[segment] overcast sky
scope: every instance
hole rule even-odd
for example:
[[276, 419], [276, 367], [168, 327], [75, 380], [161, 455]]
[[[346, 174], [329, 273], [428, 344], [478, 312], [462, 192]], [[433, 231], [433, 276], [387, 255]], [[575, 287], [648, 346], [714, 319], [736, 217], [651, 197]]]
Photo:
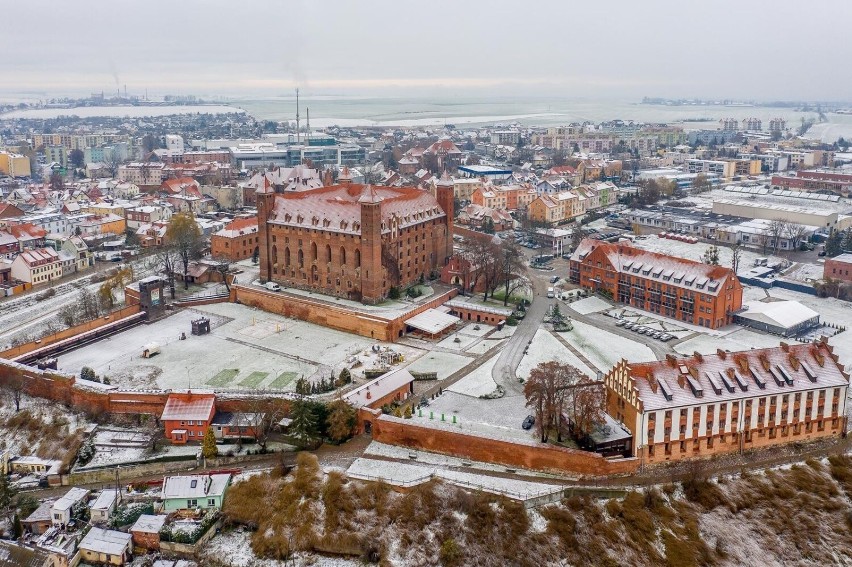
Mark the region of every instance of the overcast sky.
[[71, 2], [29, 0], [3, 3], [0, 37], [0, 92], [67, 94], [126, 88], [131, 92], [243, 95], [287, 94], [297, 85], [312, 94], [377, 95], [523, 95], [632, 98], [644, 96], [852, 100], [852, 74], [849, 70], [852, 0], [805, 1], [717, 0], [712, 2], [613, 0], [607, 2], [436, 0], [321, 1], [193, 0], [75, 0]]

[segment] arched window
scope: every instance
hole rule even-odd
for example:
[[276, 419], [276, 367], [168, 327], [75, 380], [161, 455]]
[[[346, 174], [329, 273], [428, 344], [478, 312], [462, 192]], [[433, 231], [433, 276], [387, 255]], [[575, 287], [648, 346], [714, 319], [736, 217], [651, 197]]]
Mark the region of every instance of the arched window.
[[332, 260], [332, 254], [330, 245], [326, 244], [325, 248], [326, 258], [325, 262], [331, 262]]
[[315, 261], [318, 259], [317, 250], [317, 246], [315, 242], [311, 242], [311, 261]]
[[291, 261], [291, 257], [289, 247], [285, 247], [284, 254], [284, 266], [286, 267], [290, 267]]
[[346, 251], [345, 247], [341, 247], [340, 250], [340, 264], [343, 266], [347, 265], [346, 264]]
[[356, 249], [354, 255], [355, 267], [360, 269], [361, 265], [361, 254], [359, 249]]
[[301, 268], [305, 267], [304, 266], [304, 254], [303, 250], [299, 249], [298, 254], [298, 266]]

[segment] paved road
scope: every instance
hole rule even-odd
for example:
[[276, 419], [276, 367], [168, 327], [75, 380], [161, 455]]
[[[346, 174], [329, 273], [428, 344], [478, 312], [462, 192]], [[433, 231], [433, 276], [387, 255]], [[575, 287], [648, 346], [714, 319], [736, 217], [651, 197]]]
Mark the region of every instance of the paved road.
[[518, 380], [516, 371], [524, 355], [524, 351], [539, 328], [550, 304], [556, 300], [547, 300], [546, 293], [549, 278], [557, 272], [541, 272], [530, 268], [530, 275], [534, 290], [534, 297], [532, 303], [527, 309], [526, 315], [520, 322], [514, 334], [506, 342], [492, 371], [492, 377], [496, 383], [505, 389], [507, 395], [523, 395], [523, 386]]

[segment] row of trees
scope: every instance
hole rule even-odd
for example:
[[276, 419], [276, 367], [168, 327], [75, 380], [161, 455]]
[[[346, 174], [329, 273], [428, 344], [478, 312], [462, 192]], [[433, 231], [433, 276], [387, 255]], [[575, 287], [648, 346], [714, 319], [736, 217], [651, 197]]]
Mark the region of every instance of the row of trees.
[[503, 304], [508, 305], [510, 296], [517, 291], [529, 288], [530, 282], [527, 272], [526, 259], [516, 242], [506, 239], [499, 239], [487, 237], [469, 237], [465, 243], [462, 254], [467, 263], [463, 268], [462, 280], [468, 283], [468, 289], [475, 289], [481, 284], [484, 289], [484, 295], [486, 300], [499, 289], [504, 293]]
[[[556, 361], [549, 361], [540, 364], [532, 370], [524, 386], [524, 391], [527, 406], [533, 409], [536, 420], [536, 426], [542, 442], [547, 442], [551, 434], [555, 432], [558, 442], [562, 441], [566, 425], [581, 444], [585, 444], [595, 427], [603, 421], [605, 409], [605, 396], [602, 382], [593, 380], [572, 366]], [[569, 420], [568, 424], [563, 423], [565, 416]]]
[[826, 256], [830, 257], [834, 257], [843, 253], [848, 250], [852, 250], [852, 230], [848, 229], [844, 231], [832, 230], [825, 242], [825, 248]]
[[[201, 232], [192, 213], [178, 213], [171, 218], [165, 234], [165, 244], [157, 251], [156, 260], [159, 270], [166, 275], [172, 300], [176, 296], [175, 281], [175, 275], [179, 268], [183, 267], [184, 281], [184, 290], [188, 289], [189, 283], [186, 275], [190, 261], [201, 258], [204, 247], [204, 243]], [[221, 261], [222, 268], [226, 273], [230, 266], [226, 261]], [[227, 287], [227, 278], [223, 278]]]

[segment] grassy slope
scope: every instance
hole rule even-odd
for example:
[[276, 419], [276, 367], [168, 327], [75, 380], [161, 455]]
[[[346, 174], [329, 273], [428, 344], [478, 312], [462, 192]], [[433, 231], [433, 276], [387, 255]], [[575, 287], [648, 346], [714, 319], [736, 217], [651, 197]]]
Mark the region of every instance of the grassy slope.
[[263, 474], [233, 486], [224, 507], [230, 522], [253, 528], [252, 547], [257, 556], [283, 559], [296, 550], [377, 560], [384, 565], [554, 565], [563, 560], [572, 565], [837, 565], [852, 556], [852, 458], [831, 456], [830, 462], [809, 461], [789, 469], [752, 473], [719, 482], [704, 480], [698, 471], [684, 484], [633, 492], [620, 500], [598, 501], [577, 497], [529, 513], [519, 504], [497, 496], [473, 493], [437, 482], [430, 482], [401, 495], [385, 485], [350, 481], [340, 472], [322, 474], [313, 455], [301, 453], [297, 469], [290, 476]]

